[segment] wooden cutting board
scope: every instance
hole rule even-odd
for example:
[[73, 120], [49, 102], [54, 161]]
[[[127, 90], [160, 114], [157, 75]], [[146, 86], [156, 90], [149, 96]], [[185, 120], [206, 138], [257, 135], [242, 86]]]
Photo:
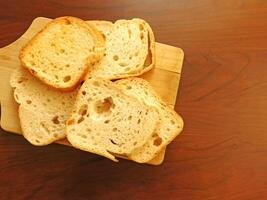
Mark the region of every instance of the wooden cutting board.
[[[21, 132], [17, 110], [18, 106], [14, 100], [12, 89], [9, 84], [10, 74], [21, 65], [20, 64], [18, 57], [20, 49], [39, 31], [52, 19], [41, 17], [37, 17], [32, 23], [26, 32], [17, 40], [11, 44], [5, 47], [0, 49], [0, 91], [1, 113], [1, 127], [5, 130], [12, 133], [21, 134]], [[184, 54], [182, 49], [175, 47], [159, 43], [156, 43], [156, 65], [154, 69], [141, 76], [143, 78], [149, 81], [154, 88], [167, 104], [174, 107], [178, 90]], [[149, 162], [151, 164], [159, 164], [163, 161], [165, 153], [165, 148], [159, 155]], [[65, 140], [56, 142], [65, 145], [71, 145]]]

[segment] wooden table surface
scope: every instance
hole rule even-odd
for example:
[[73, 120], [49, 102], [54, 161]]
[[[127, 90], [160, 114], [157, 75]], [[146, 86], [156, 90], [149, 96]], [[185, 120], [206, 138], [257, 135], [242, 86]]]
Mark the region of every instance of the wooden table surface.
[[185, 59], [176, 109], [184, 118], [185, 126], [183, 133], [168, 147], [164, 164], [154, 167], [121, 160], [119, 165], [101, 157], [56, 144], [43, 148], [34, 147], [20, 137], [0, 131], [0, 200], [21, 199], [117, 199], [144, 199], [219, 200], [223, 199], [232, 200], [267, 200], [267, 1], [259, 0], [201, 0], [197, 1], [189, 0], [157, 0], [111, 1], [31, 0], [0, 0], [0, 47], [7, 45], [20, 36], [27, 28], [33, 19], [39, 16], [52, 17], [71, 15], [87, 19], [99, 19], [112, 20], [137, 17], [146, 19], [154, 29], [157, 41], [183, 48], [185, 52]]

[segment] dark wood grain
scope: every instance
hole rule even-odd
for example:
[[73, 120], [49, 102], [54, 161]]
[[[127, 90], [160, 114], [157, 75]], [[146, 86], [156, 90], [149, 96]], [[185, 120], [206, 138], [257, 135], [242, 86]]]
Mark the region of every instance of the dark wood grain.
[[117, 164], [97, 156], [55, 144], [48, 147], [33, 147], [20, 137], [0, 131], [0, 200], [21, 199], [123, 199], [170, 199], [193, 200], [248, 200], [267, 199], [267, 2], [262, 0], [203, 0], [199, 1], [187, 0], [173, 1], [169, 0], [99, 1], [89, 1], [23, 0], [0, 0], [0, 46], [3, 47], [16, 39], [25, 31], [33, 19], [38, 16], [53, 17], [65, 15], [72, 15], [87, 19], [96, 19], [115, 20], [121, 18], [141, 17], [147, 20], [153, 28], [158, 41], [183, 48], [185, 52], [185, 60], [176, 109], [183, 116], [185, 123], [185, 130], [168, 148], [164, 164], [156, 167], [140, 165], [127, 161], [122, 161]]

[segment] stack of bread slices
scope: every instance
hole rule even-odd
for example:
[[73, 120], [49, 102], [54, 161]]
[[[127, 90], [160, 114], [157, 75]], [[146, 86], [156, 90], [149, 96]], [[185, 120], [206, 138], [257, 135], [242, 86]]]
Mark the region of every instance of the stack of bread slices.
[[117, 162], [117, 157], [125, 158], [140, 163], [153, 163], [153, 159], [160, 155], [165, 148], [183, 129], [183, 119], [160, 98], [147, 81], [136, 77], [152, 69], [155, 64], [155, 41], [153, 33], [148, 23], [141, 19], [119, 20], [114, 23], [106, 21], [91, 21], [87, 22], [70, 16], [57, 18], [48, 23], [45, 28], [33, 37], [22, 49], [20, 55], [21, 67], [12, 74], [10, 82], [14, 90], [14, 97], [19, 106], [18, 111], [23, 135], [32, 145], [43, 146], [65, 138], [76, 148], [103, 156]]

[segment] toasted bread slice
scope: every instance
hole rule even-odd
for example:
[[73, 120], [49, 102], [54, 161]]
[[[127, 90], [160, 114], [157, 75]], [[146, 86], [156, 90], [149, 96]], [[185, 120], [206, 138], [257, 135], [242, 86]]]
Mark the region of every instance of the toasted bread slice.
[[149, 106], [155, 107], [159, 111], [160, 121], [159, 125], [150, 139], [141, 147], [136, 148], [135, 150], [131, 152], [129, 158], [135, 161], [140, 163], [144, 163], [149, 161], [159, 154], [162, 150], [165, 147], [182, 131], [183, 127], [183, 120], [174, 110], [164, 103], [147, 81], [143, 79], [139, 78], [127, 78], [129, 79], [124, 79], [116, 81], [115, 84], [126, 94], [135, 98]]
[[73, 17], [61, 17], [53, 20], [47, 24], [45, 28], [34, 37], [32, 39], [21, 51], [20, 58], [22, 66], [26, 68], [35, 76], [45, 83], [55, 88], [62, 90], [73, 90], [84, 77], [90, 67], [102, 57], [104, 50], [104, 40], [102, 36], [95, 27], [80, 19]]
[[65, 138], [65, 123], [71, 111], [77, 91], [71, 92], [61, 92], [50, 87], [41, 82], [33, 76], [26, 70], [23, 68], [19, 68], [12, 74], [10, 82], [12, 87], [14, 88], [14, 96], [16, 101], [19, 105], [19, 117], [22, 131], [23, 135], [31, 144], [39, 146], [46, 145], [51, 143], [57, 140]]
[[72, 114], [67, 123], [67, 138], [71, 144], [75, 147], [86, 151], [104, 156], [114, 161], [117, 161], [114, 154], [123, 155], [128, 155], [135, 149], [142, 146], [152, 135], [157, 125], [159, 119], [156, 109], [151, 108], [141, 103], [137, 100], [126, 95], [117, 88], [114, 83], [108, 80], [100, 79], [87, 79], [82, 85], [77, 97]]
[[93, 24], [100, 31], [104, 37], [106, 41], [105, 46], [105, 52], [104, 56], [99, 63], [92, 67], [90, 71], [88, 72], [87, 77], [98, 77], [111, 80], [141, 75], [142, 74], [152, 69], [155, 63], [155, 40], [153, 32], [151, 28], [148, 23], [141, 19], [133, 19], [131, 20], [120, 20], [116, 21], [113, 25], [109, 22], [105, 21], [88, 21], [89, 24]]

